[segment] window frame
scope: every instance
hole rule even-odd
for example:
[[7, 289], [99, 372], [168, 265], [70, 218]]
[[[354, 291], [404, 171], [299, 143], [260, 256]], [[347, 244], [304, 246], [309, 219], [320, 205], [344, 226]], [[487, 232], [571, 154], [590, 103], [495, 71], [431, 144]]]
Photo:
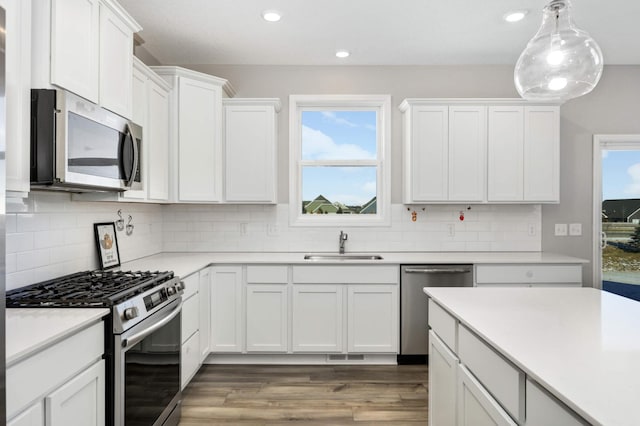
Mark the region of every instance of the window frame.
[[[391, 128], [391, 95], [289, 95], [289, 102], [289, 216], [290, 226], [308, 226], [312, 227], [341, 226], [361, 227], [366, 226], [390, 226], [391, 188], [390, 154]], [[377, 146], [376, 159], [350, 160], [302, 160], [302, 112], [310, 110], [325, 111], [355, 110], [353, 111], [375, 110], [377, 119], [376, 130]], [[366, 214], [342, 215], [336, 214], [320, 215], [302, 214], [302, 168], [309, 165], [326, 166], [376, 166], [376, 214]]]

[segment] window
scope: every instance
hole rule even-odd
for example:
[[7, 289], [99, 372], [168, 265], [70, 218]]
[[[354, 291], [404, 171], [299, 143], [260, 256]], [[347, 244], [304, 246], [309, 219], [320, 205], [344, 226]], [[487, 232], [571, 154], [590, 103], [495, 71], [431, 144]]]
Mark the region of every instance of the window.
[[383, 225], [389, 224], [390, 190], [389, 156], [390, 122], [390, 97], [375, 95], [335, 95], [323, 96], [291, 95], [290, 100], [290, 215], [291, 225], [350, 226]]

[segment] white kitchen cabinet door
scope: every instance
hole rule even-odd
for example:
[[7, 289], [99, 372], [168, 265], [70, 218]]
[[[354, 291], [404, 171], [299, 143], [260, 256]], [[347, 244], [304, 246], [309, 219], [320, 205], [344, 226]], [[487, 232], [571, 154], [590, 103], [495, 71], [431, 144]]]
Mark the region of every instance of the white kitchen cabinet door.
[[[98, 0], [51, 0], [51, 54], [50, 58], [51, 74], [51, 83], [64, 88], [95, 103], [99, 102], [100, 18], [100, 6]], [[130, 92], [125, 95], [130, 98]]]
[[143, 188], [139, 190], [129, 190], [121, 193], [121, 198], [125, 200], [144, 200], [147, 196], [147, 176], [146, 169], [148, 166], [148, 152], [146, 149], [147, 113], [148, 115], [148, 79], [144, 72], [134, 66], [132, 74], [132, 111], [131, 118], [133, 122], [139, 125], [143, 128], [143, 141], [142, 152], [139, 153], [142, 173], [142, 180]]
[[132, 111], [132, 72], [133, 50], [133, 32], [130, 27], [111, 11], [108, 6], [100, 4], [100, 29], [99, 96], [101, 106], [126, 118], [131, 118]]
[[26, 410], [11, 420], [7, 422], [7, 426], [44, 426], [44, 411], [43, 402], [39, 400], [39, 402], [30, 407]]
[[559, 106], [527, 106], [524, 111], [524, 200], [532, 202], [559, 202]]
[[294, 284], [292, 302], [292, 352], [335, 353], [343, 352], [343, 285], [319, 285]]
[[105, 422], [105, 361], [101, 360], [85, 370], [45, 398], [46, 416], [46, 426], [104, 426]]
[[428, 404], [429, 426], [451, 426], [456, 425], [457, 370], [459, 361], [455, 354], [449, 350], [433, 331], [429, 331], [429, 374], [428, 393], [429, 399]]
[[457, 426], [515, 426], [517, 425], [484, 388], [462, 364], [458, 364], [458, 384], [457, 388], [458, 392], [458, 413]]
[[524, 106], [493, 106], [488, 108], [488, 138], [487, 142], [488, 158], [488, 165], [487, 176], [488, 180], [487, 197], [489, 202], [523, 201], [524, 175], [523, 171], [524, 121]]
[[168, 91], [155, 82], [150, 80], [148, 86], [148, 114], [147, 125], [143, 132], [143, 149], [146, 150], [147, 166], [146, 174], [148, 183], [148, 199], [156, 201], [167, 201], [169, 198], [169, 136], [170, 132], [169, 127], [170, 96]]
[[208, 355], [210, 351], [210, 312], [211, 276], [211, 268], [205, 268], [199, 272], [199, 300], [200, 304], [199, 315], [199, 330], [200, 338], [199, 336], [200, 363], [202, 363]]
[[405, 114], [404, 144], [405, 184], [405, 203], [437, 201], [446, 201], [448, 197], [448, 143], [449, 138], [448, 113], [448, 106], [418, 106], [411, 107], [411, 111]]
[[448, 170], [448, 201], [481, 202], [485, 200], [486, 164], [486, 106], [459, 106], [449, 106], [449, 147]]
[[6, 138], [6, 190], [23, 193], [29, 192], [30, 188], [30, 104], [31, 74], [31, 0], [5, 0], [6, 16], [6, 28], [10, 36], [6, 40], [6, 84], [5, 88]]
[[234, 266], [221, 267], [212, 267], [211, 302], [210, 306], [211, 322], [211, 330], [210, 343], [212, 352], [243, 352], [243, 304], [242, 267]]
[[246, 291], [246, 328], [247, 352], [288, 352], [288, 322], [289, 316], [287, 283], [283, 284], [247, 284]]
[[279, 101], [256, 100], [248, 99], [223, 99], [224, 117], [223, 136], [225, 156], [225, 201], [230, 202], [276, 203], [276, 190], [277, 170], [276, 166], [277, 134], [276, 109], [279, 109]]
[[200, 318], [199, 309], [200, 304], [199, 299], [199, 294], [196, 293], [187, 299], [183, 301], [181, 323], [181, 339], [183, 343], [198, 331]]
[[561, 402], [544, 390], [528, 378], [526, 384], [526, 403], [527, 413], [525, 426], [546, 426], [550, 425], [557, 426], [584, 426], [590, 424], [580, 417]]
[[347, 351], [351, 353], [397, 353], [398, 349], [399, 316], [398, 303], [398, 287], [394, 285], [349, 285], [348, 289], [347, 304], [348, 320], [347, 325], [347, 340], [348, 344]]
[[221, 177], [222, 157], [221, 134], [221, 87], [200, 81], [179, 77], [178, 136], [178, 201], [205, 202], [221, 201]]
[[199, 343], [200, 333], [196, 332], [187, 339], [186, 342], [182, 344], [181, 349], [181, 389], [184, 390], [198, 370], [201, 365], [199, 353]]

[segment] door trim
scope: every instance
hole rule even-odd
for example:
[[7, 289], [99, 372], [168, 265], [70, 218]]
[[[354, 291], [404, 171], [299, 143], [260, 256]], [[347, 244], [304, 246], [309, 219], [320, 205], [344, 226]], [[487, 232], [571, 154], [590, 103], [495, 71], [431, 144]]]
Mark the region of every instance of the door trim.
[[602, 201], [602, 148], [606, 146], [611, 149], [640, 149], [640, 134], [594, 134], [593, 139], [593, 208], [592, 227], [593, 231], [592, 276], [592, 283], [594, 288], [601, 289], [602, 285], [601, 262], [601, 236], [602, 228], [601, 223]]

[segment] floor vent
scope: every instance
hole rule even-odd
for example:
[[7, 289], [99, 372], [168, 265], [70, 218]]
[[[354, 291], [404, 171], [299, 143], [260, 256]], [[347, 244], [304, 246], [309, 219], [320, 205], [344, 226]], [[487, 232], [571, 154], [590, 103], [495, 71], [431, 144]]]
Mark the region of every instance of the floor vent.
[[365, 356], [361, 354], [351, 354], [347, 355], [343, 354], [329, 354], [331, 355], [327, 355], [327, 361], [329, 362], [360, 361], [365, 361]]

